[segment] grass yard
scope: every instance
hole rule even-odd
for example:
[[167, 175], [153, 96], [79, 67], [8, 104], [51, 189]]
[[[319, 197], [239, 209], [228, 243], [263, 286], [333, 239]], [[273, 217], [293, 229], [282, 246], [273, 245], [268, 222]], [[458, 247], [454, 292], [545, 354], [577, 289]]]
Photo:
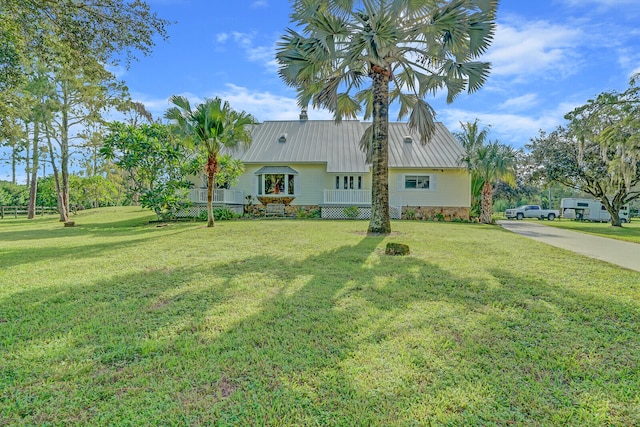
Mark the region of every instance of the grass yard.
[[[172, 223], [162, 228], [148, 222], [154, 215], [130, 207], [84, 212], [73, 218], [79, 226], [65, 229], [54, 218], [0, 221], [0, 425], [25, 426], [186, 426], [494, 426], [640, 426], [640, 274], [534, 242], [496, 227], [472, 224], [393, 222], [394, 235], [385, 238], [364, 236], [366, 221], [272, 220], [218, 222], [214, 229], [207, 229], [202, 222]], [[412, 255], [405, 257], [385, 257], [383, 248], [388, 241], [410, 244]]]
[[566, 220], [544, 221], [545, 225], [548, 225], [575, 231], [621, 240], [637, 243], [640, 243], [640, 218], [633, 218], [631, 223], [623, 224], [622, 228], [611, 226], [610, 222], [603, 223], [591, 222], [585, 222], [570, 220]]

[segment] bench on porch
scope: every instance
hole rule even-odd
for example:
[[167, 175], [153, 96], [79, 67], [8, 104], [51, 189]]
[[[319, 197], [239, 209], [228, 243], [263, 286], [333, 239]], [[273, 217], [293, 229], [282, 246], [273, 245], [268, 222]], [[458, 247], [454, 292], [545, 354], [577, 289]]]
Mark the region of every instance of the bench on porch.
[[265, 214], [267, 217], [272, 216], [278, 216], [283, 217], [285, 214], [285, 204], [270, 203], [266, 205], [266, 209]]

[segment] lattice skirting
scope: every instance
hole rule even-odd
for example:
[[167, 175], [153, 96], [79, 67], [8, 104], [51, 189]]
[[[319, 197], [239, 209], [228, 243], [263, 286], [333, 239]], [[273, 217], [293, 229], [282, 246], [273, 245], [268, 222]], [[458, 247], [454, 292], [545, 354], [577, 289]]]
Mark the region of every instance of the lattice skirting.
[[[195, 205], [190, 207], [177, 211], [175, 215], [178, 218], [199, 218], [202, 212], [207, 213], [207, 207], [200, 205]], [[243, 214], [243, 205], [220, 205], [214, 204], [213, 207], [214, 209], [219, 208], [228, 208], [233, 212], [237, 214]]]
[[[357, 216], [354, 217], [348, 213], [353, 213], [351, 206], [322, 206], [321, 211], [321, 218], [326, 219], [370, 219], [371, 215], [371, 207], [358, 207], [357, 212]], [[401, 219], [401, 213], [402, 209], [399, 207], [390, 206], [390, 219]]]

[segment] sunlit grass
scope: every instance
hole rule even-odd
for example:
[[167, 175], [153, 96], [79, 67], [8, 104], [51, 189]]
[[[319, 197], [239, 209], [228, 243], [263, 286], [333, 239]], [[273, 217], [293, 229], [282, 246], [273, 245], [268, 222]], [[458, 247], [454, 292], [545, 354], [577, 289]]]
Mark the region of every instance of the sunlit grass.
[[[400, 426], [423, 425], [635, 425], [640, 424], [640, 274], [534, 242], [492, 226], [443, 223], [393, 222], [394, 234], [386, 238], [365, 236], [367, 224], [359, 221], [285, 220], [219, 222], [213, 230], [201, 222], [172, 223], [162, 228], [148, 222], [153, 216], [137, 209], [117, 208], [83, 213], [74, 218], [79, 227], [65, 228], [54, 219], [0, 220], [0, 425], [281, 425]], [[409, 244], [412, 254], [407, 257], [386, 257], [383, 249], [389, 241]]]
[[612, 227], [610, 222], [601, 223], [595, 222], [585, 222], [570, 220], [558, 220], [550, 222], [545, 221], [545, 225], [549, 225], [570, 230], [626, 241], [640, 243], [640, 218], [635, 218], [629, 223], [623, 224], [623, 227]]

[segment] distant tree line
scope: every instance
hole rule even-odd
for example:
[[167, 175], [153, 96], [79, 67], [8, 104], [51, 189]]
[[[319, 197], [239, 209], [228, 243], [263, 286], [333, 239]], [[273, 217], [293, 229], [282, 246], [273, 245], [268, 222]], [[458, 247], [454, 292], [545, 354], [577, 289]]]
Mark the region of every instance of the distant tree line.
[[539, 204], [545, 207], [559, 207], [561, 198], [572, 197], [594, 198], [600, 201], [611, 216], [611, 225], [622, 226], [619, 212], [624, 205], [640, 202], [640, 90], [639, 84], [640, 74], [630, 80], [629, 86], [624, 92], [604, 92], [566, 115], [567, 124], [549, 133], [542, 131], [522, 149], [514, 150], [497, 142], [488, 142], [489, 127], [480, 128], [478, 120], [461, 124], [462, 131], [455, 134], [465, 151], [462, 161], [472, 173], [472, 216], [479, 217], [481, 222], [491, 222], [490, 209], [503, 212], [506, 208], [529, 203]]
[[55, 0], [6, 0], [0, 3], [0, 88], [0, 144], [4, 146], [6, 155], [2, 160], [10, 165], [14, 185], [20, 166], [26, 175], [30, 193], [28, 214], [33, 217], [40, 167], [46, 163], [54, 178], [57, 203], [61, 221], [67, 221], [71, 204], [70, 196], [72, 159], [80, 158], [86, 177], [102, 176], [109, 179], [107, 172], [98, 165], [97, 150], [104, 130], [106, 113], [115, 110], [126, 112], [136, 108], [129, 100], [127, 87], [108, 70], [108, 65], [128, 64], [138, 53], [147, 54], [152, 50], [155, 35], [166, 37], [167, 21], [158, 18], [144, 1], [106, 0], [100, 2]]

